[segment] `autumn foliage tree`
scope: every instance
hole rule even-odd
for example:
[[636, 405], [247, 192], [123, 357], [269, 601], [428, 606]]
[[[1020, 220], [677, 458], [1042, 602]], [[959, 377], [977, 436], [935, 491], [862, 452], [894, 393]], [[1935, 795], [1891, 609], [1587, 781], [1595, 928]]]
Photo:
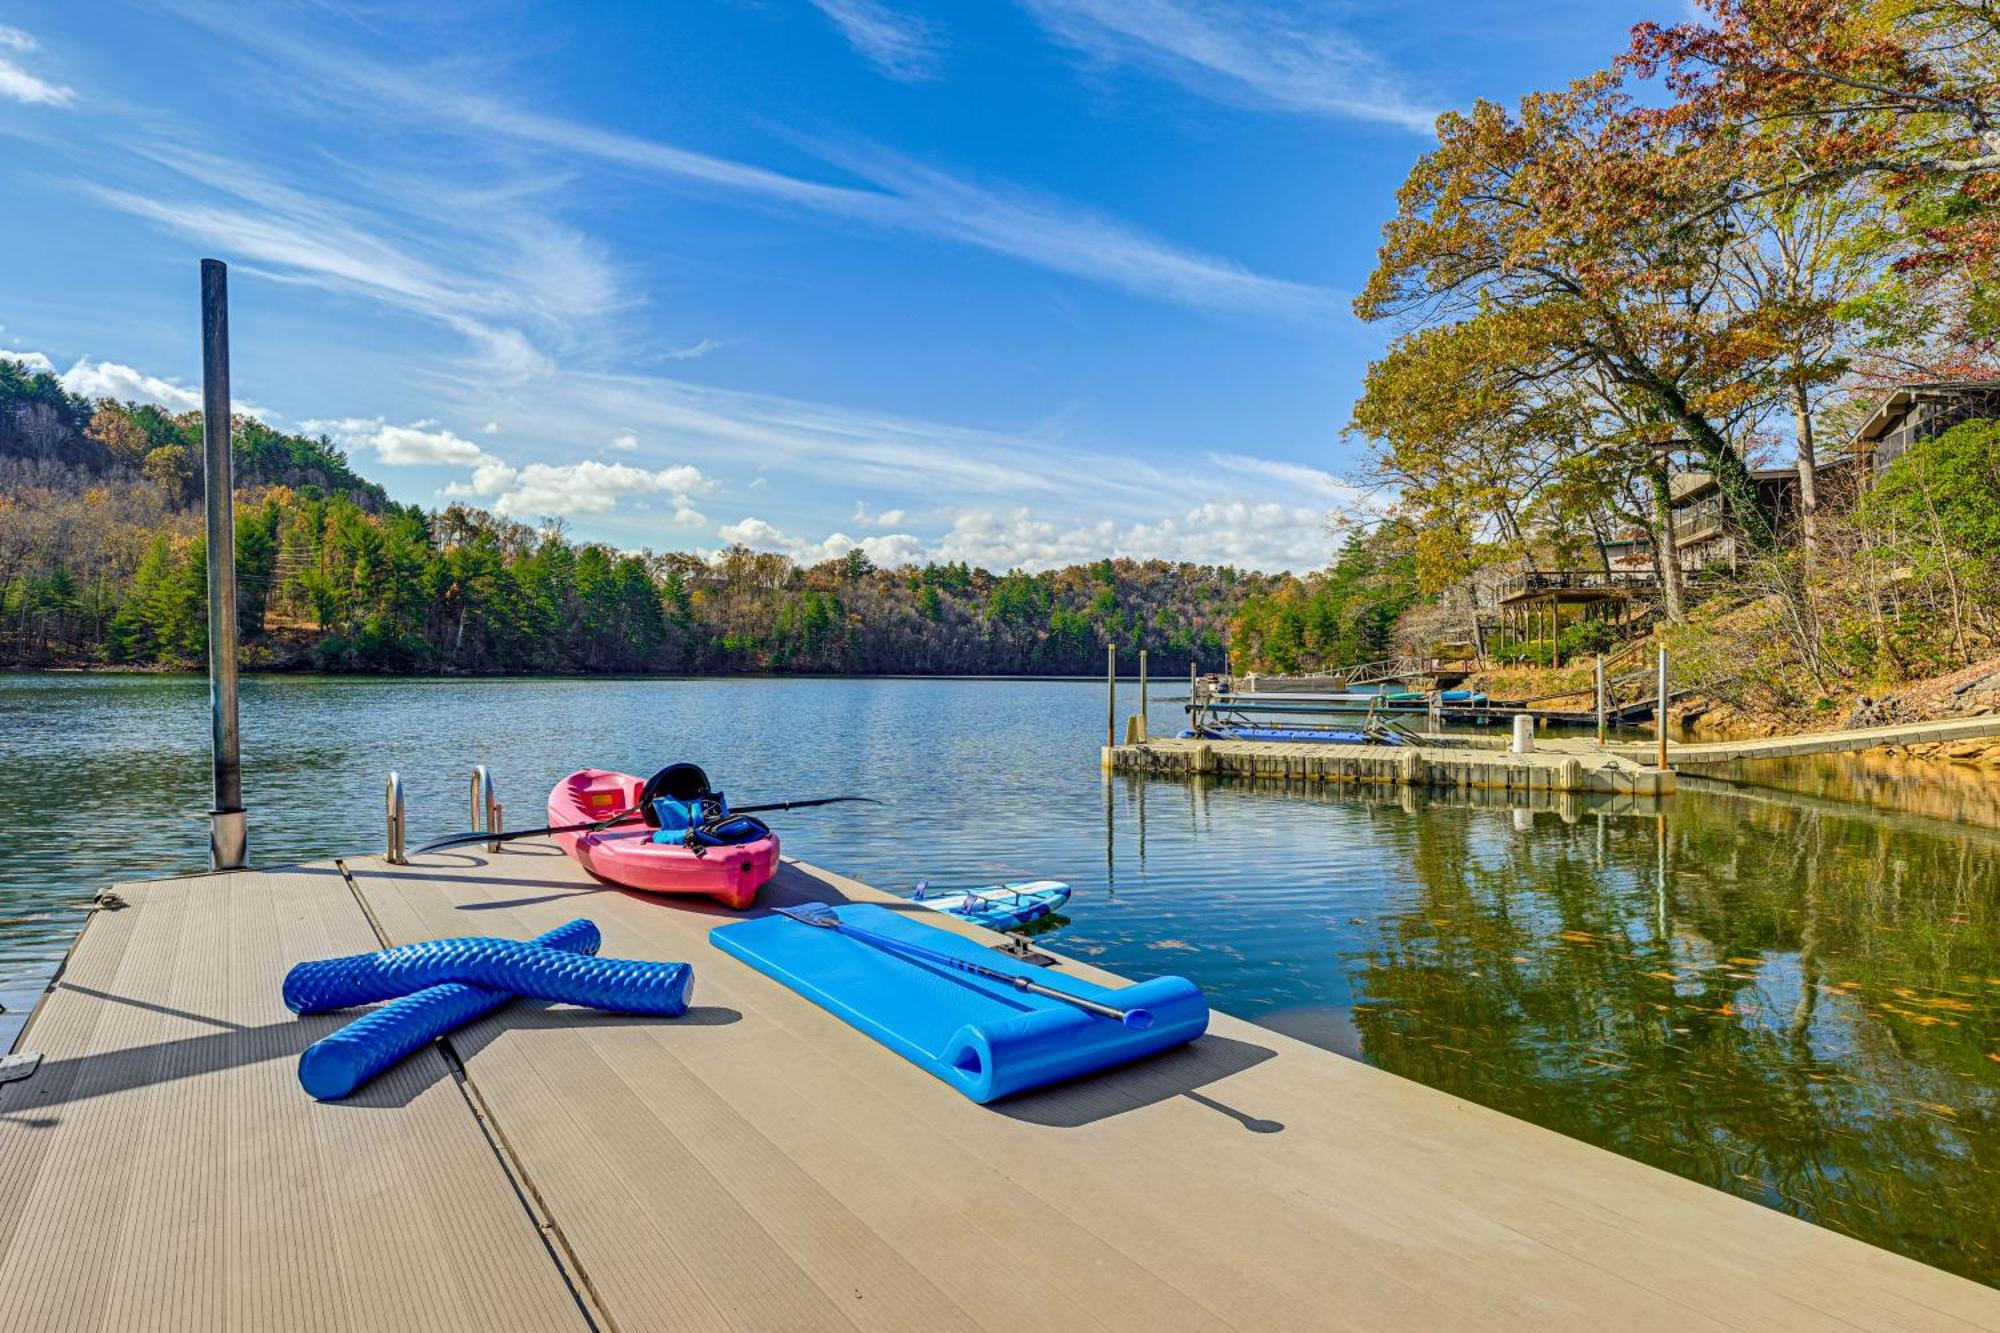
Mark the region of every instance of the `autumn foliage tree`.
[[1748, 395], [1770, 347], [1724, 297], [1721, 269], [1730, 240], [1727, 221], [1692, 206], [1712, 193], [1720, 159], [1689, 149], [1676, 130], [1641, 121], [1617, 75], [1603, 72], [1556, 92], [1529, 95], [1513, 113], [1487, 101], [1438, 119], [1438, 146], [1420, 160], [1399, 192], [1397, 213], [1386, 226], [1376, 269], [1354, 307], [1365, 320], [1394, 318], [1430, 325], [1504, 322], [1504, 336], [1487, 340], [1499, 365], [1526, 368], [1539, 377], [1584, 370], [1641, 399], [1676, 429], [1717, 479], [1753, 547], [1772, 541], [1741, 452], [1717, 424]]

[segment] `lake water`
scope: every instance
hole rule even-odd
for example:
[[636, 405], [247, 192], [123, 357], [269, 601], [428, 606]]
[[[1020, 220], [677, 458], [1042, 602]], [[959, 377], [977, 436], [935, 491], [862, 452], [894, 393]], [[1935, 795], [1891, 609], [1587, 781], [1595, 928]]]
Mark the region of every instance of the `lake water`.
[[[675, 758], [696, 760], [739, 802], [854, 792], [893, 802], [790, 814], [778, 821], [788, 851], [893, 890], [1041, 875], [1069, 880], [1078, 892], [1050, 945], [1135, 976], [1177, 971], [1203, 984], [1216, 1006], [1470, 1099], [1993, 1284], [2000, 1277], [2000, 831], [1896, 808], [1892, 781], [1835, 766], [1788, 774], [1815, 794], [1692, 783], [1658, 813], [1611, 813], [1584, 802], [1538, 812], [1417, 793], [1105, 779], [1096, 766], [1105, 715], [1101, 683], [888, 680], [393, 680], [257, 678], [243, 682], [245, 784], [255, 865], [380, 849], [384, 776], [404, 773], [412, 843], [465, 828], [470, 767], [488, 764], [513, 827], [535, 825], [552, 782], [584, 763], [646, 773]], [[185, 677], [0, 676], [0, 1041], [7, 1049], [82, 920], [81, 904], [108, 882], [205, 868], [208, 767], [205, 682]], [[1155, 734], [1179, 725], [1171, 682], [1155, 691]], [[1937, 806], [1914, 771], [1912, 810]], [[1984, 807], [1960, 794], [1938, 808], [1961, 815]]]

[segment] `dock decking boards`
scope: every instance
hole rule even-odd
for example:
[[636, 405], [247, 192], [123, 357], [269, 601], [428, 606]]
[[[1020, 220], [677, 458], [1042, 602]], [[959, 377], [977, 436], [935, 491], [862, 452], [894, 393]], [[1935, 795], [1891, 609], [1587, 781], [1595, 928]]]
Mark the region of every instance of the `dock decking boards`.
[[[735, 914], [646, 899], [595, 883], [546, 843], [424, 857], [418, 866], [349, 861], [353, 890], [333, 867], [169, 881], [124, 890], [135, 908], [97, 915], [22, 1043], [47, 1060], [32, 1080], [0, 1088], [0, 1326], [29, 1328], [222, 1327], [746, 1329], [1109, 1330], [1384, 1328], [2000, 1328], [1999, 1293], [1221, 1015], [1196, 1046], [1080, 1083], [980, 1108], [806, 1001], [706, 944], [706, 931]], [[297, 958], [374, 946], [448, 934], [526, 936], [582, 914], [603, 927], [605, 954], [693, 961], [696, 1008], [682, 1021], [625, 1018], [521, 1001], [449, 1039], [468, 1080], [461, 1091], [444, 1054], [429, 1050], [345, 1104], [320, 1106], [296, 1087], [294, 1053], [339, 1017], [295, 1021], [278, 1004], [277, 977]], [[765, 899], [890, 899], [839, 875], [788, 864]]]
[[35, 1076], [0, 1088], [0, 1330], [248, 1329], [578, 1329], [585, 1318], [439, 1051], [426, 1050], [343, 1106], [319, 1106], [298, 1088], [296, 1053], [341, 1023], [337, 1014], [298, 1020], [281, 1004], [279, 982], [290, 961], [381, 947], [346, 881], [332, 865], [119, 885], [129, 908], [94, 913], [61, 978], [34, 1015], [19, 1044], [44, 1056]]

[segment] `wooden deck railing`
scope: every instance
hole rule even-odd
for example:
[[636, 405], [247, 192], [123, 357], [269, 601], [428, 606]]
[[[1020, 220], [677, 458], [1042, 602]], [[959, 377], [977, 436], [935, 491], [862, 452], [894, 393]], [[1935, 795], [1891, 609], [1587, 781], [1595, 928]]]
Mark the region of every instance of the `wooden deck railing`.
[[1504, 602], [1544, 592], [1571, 591], [1612, 591], [1651, 589], [1658, 586], [1657, 573], [1650, 569], [1590, 569], [1586, 570], [1531, 570], [1513, 576], [1500, 586], [1497, 600]]

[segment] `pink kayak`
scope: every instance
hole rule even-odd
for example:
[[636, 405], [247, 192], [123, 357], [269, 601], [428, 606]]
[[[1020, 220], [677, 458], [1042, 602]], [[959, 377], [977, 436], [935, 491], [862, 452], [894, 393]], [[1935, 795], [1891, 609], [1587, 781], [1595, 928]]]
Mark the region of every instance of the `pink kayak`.
[[[647, 893], [705, 895], [734, 908], [748, 907], [778, 868], [780, 846], [774, 832], [747, 842], [703, 847], [701, 856], [680, 842], [654, 842], [655, 828], [635, 822], [592, 833], [555, 834], [556, 841], [596, 878]], [[606, 818], [635, 806], [645, 781], [629, 774], [588, 769], [571, 774], [556, 785], [548, 798], [548, 823], [556, 827]]]

